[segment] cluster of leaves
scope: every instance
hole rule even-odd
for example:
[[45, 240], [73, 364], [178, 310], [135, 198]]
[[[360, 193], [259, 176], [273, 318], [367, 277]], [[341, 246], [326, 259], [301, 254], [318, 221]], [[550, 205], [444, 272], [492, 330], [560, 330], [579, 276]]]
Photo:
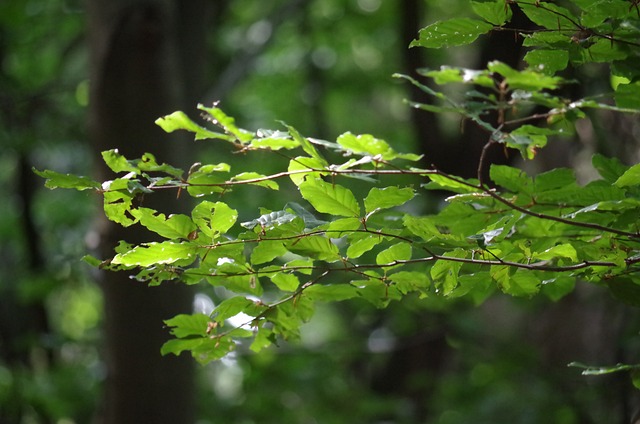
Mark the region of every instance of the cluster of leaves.
[[[419, 38], [412, 42], [411, 47], [442, 48], [470, 44], [480, 36], [497, 31], [513, 31], [515, 36], [524, 36], [524, 46], [531, 48], [524, 58], [531, 69], [547, 75], [553, 75], [571, 65], [580, 65], [588, 63], [611, 63], [611, 76], [616, 79], [615, 98], [619, 107], [636, 108], [640, 107], [640, 70], [637, 65], [640, 43], [640, 12], [637, 0], [573, 0], [565, 2], [566, 7], [551, 2], [512, 0], [472, 0], [471, 6], [478, 18], [457, 18], [431, 24], [420, 31]], [[506, 27], [512, 16], [512, 5], [517, 6], [537, 28], [531, 30]]]
[[[254, 337], [251, 349], [258, 351], [280, 338], [296, 337], [301, 324], [311, 317], [314, 302], [363, 298], [380, 307], [411, 293], [420, 296], [469, 297], [479, 303], [497, 288], [513, 296], [533, 295], [541, 290], [554, 300], [571, 291], [577, 278], [608, 286], [628, 298], [626, 291], [634, 286], [640, 258], [637, 219], [640, 208], [640, 165], [628, 168], [613, 159], [596, 156], [593, 163], [603, 177], [581, 188], [570, 169], [558, 169], [532, 178], [513, 167], [492, 165], [491, 180], [505, 189], [499, 192], [476, 180], [465, 180], [431, 169], [395, 166], [398, 160], [418, 160], [416, 155], [398, 153], [382, 140], [366, 135], [342, 134], [335, 143], [304, 138], [293, 128], [280, 132], [259, 131], [256, 135], [240, 129], [218, 108], [200, 107], [226, 131], [220, 134], [200, 127], [179, 111], [157, 121], [166, 130], [188, 129], [199, 138], [225, 139], [244, 150], [267, 149], [274, 151], [301, 149], [307, 154], [291, 158], [287, 171], [269, 176], [246, 171], [229, 177], [229, 164], [210, 164], [193, 167], [185, 179], [183, 171], [155, 161], [151, 154], [132, 161], [111, 150], [102, 155], [108, 166], [122, 177], [101, 184], [82, 177], [44, 172], [48, 186], [93, 189], [103, 194], [106, 217], [125, 226], [138, 223], [167, 240], [136, 245], [121, 243], [112, 259], [104, 262], [88, 257], [88, 262], [110, 270], [139, 270], [135, 278], [153, 284], [175, 279], [191, 285], [204, 281], [239, 294], [223, 301], [208, 315], [182, 315], [167, 321], [177, 338], [164, 345], [164, 354], [190, 350], [202, 362], [222, 357], [235, 347], [235, 338]], [[277, 211], [262, 210], [254, 220], [237, 224], [238, 212], [222, 201], [201, 200], [189, 215], [178, 214], [166, 216], [152, 209], [134, 205], [136, 197], [170, 187], [200, 198], [221, 193], [243, 183], [278, 191], [278, 178], [289, 177], [311, 208], [292, 203]], [[416, 216], [394, 210], [416, 196], [415, 187], [373, 187], [362, 200], [339, 179], [409, 174], [430, 179], [421, 187], [454, 192], [443, 211], [431, 216]], [[342, 164], [330, 164], [317, 148], [318, 143], [344, 154], [349, 158]], [[224, 322], [242, 312], [250, 317], [245, 326], [229, 328]]]
[[[175, 337], [163, 346], [163, 354], [188, 351], [202, 363], [223, 357], [245, 338], [251, 338], [250, 350], [259, 351], [279, 340], [298, 337], [300, 326], [312, 316], [315, 303], [362, 299], [380, 307], [406, 296], [467, 298], [478, 304], [498, 290], [513, 296], [531, 296], [541, 292], [555, 301], [570, 292], [578, 280], [608, 287], [615, 296], [634, 305], [640, 305], [640, 235], [637, 218], [640, 214], [640, 165], [629, 166], [597, 154], [592, 161], [601, 178], [581, 186], [571, 169], [557, 169], [532, 177], [515, 167], [487, 164], [483, 154], [476, 179], [465, 179], [431, 168], [413, 166], [421, 156], [397, 152], [387, 142], [369, 135], [342, 134], [333, 142], [305, 137], [289, 125], [278, 131], [241, 129], [218, 106], [198, 106], [215, 128], [203, 127], [179, 111], [156, 121], [166, 131], [187, 130], [197, 139], [229, 143], [239, 152], [262, 151], [290, 159], [287, 170], [267, 176], [253, 171], [233, 172], [227, 163], [195, 164], [188, 172], [159, 162], [149, 153], [138, 159], [127, 159], [115, 150], [103, 152], [103, 160], [118, 177], [102, 184], [87, 178], [46, 171], [35, 171], [47, 180], [46, 186], [94, 190], [103, 196], [106, 217], [124, 226], [141, 225], [166, 240], [133, 245], [121, 241], [113, 258], [103, 261], [87, 256], [86, 261], [103, 269], [132, 271], [137, 279], [153, 285], [170, 280], [224, 287], [230, 295], [207, 314], [180, 315], [166, 321]], [[434, 97], [435, 104], [411, 104], [434, 113], [455, 112], [474, 122], [487, 133], [487, 148], [495, 144], [519, 150], [524, 159], [532, 159], [548, 138], [570, 132], [574, 121], [584, 117], [586, 108], [633, 113], [640, 99], [635, 80], [639, 71], [633, 34], [637, 34], [638, 23], [627, 15], [614, 15], [598, 1], [574, 1], [580, 15], [550, 3], [516, 3], [542, 29], [525, 35], [527, 44], [536, 48], [525, 57], [531, 67], [519, 71], [499, 62], [491, 62], [484, 71], [450, 67], [420, 72], [438, 84], [464, 84], [472, 86], [461, 102], [410, 77], [402, 76]], [[613, 59], [614, 69], [629, 80], [616, 88], [617, 106], [585, 99], [569, 100], [553, 91], [567, 82], [553, 73], [572, 63]], [[510, 1], [472, 1], [473, 9], [483, 20], [459, 18], [426, 27], [413, 45], [432, 47], [469, 43], [485, 32], [501, 30], [510, 17]], [[224, 194], [247, 184], [276, 192], [289, 179], [301, 194], [301, 203], [288, 203], [276, 211], [261, 209], [252, 220], [238, 223], [238, 211], [224, 201]], [[190, 214], [165, 215], [138, 203], [136, 199], [169, 188], [198, 199]], [[446, 205], [436, 214], [417, 217], [408, 204], [425, 189], [450, 192]], [[349, 183], [370, 183], [373, 187], [362, 197]], [[413, 178], [414, 184], [387, 185], [386, 180], [393, 177]], [[588, 40], [577, 44], [575, 32], [588, 32]], [[244, 324], [232, 326], [229, 319], [246, 316]], [[326, 158], [337, 154], [344, 159], [333, 163]], [[617, 7], [628, 2], [612, 1]]]

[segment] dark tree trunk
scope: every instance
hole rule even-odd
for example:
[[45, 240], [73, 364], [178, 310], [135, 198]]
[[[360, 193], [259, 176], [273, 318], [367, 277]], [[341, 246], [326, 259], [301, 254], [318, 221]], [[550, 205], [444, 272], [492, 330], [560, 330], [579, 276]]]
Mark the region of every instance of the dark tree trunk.
[[[159, 161], [185, 166], [183, 155], [191, 146], [163, 133], [154, 123], [155, 119], [178, 109], [192, 108], [195, 96], [202, 83], [201, 62], [204, 52], [189, 55], [187, 51], [197, 47], [197, 35], [202, 36], [206, 13], [202, 1], [176, 2], [157, 0], [140, 1], [122, 0], [90, 0], [88, 4], [91, 58], [90, 71], [91, 79], [90, 132], [96, 153], [115, 147], [128, 158], [135, 158], [146, 152], [152, 152]], [[108, 375], [100, 421], [108, 424], [133, 423], [190, 423], [194, 421], [193, 399], [194, 395], [192, 361], [190, 357], [161, 357], [159, 348], [168, 337], [163, 321], [177, 314], [191, 312], [192, 292], [184, 287], [165, 282], [161, 287], [149, 287], [131, 280], [127, 274], [110, 272], [100, 275], [105, 301], [105, 350]], [[135, 227], [126, 229], [104, 222], [101, 226], [103, 256], [113, 255], [112, 248], [122, 239], [132, 242], [148, 241], [151, 235]], [[145, 205], [171, 212], [178, 210], [174, 195], [160, 199], [145, 199]], [[186, 65], [181, 61], [188, 57], [191, 62]], [[101, 176], [110, 178], [102, 168]]]

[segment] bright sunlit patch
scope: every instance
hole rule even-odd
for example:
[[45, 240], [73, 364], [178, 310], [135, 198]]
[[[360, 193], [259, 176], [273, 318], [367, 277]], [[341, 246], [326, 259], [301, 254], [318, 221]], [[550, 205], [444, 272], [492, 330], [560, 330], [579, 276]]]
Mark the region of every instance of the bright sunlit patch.
[[202, 293], [198, 293], [194, 296], [193, 307], [194, 313], [201, 313], [207, 315], [211, 314], [211, 313], [215, 307], [214, 303], [210, 297]]
[[380, 8], [382, 1], [380, 0], [358, 0], [357, 3], [361, 10], [368, 13], [372, 13], [376, 11]]

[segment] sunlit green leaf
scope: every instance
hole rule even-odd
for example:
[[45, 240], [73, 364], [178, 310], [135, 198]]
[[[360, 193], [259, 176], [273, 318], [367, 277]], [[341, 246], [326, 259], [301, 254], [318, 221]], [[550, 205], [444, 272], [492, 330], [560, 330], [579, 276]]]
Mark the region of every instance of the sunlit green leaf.
[[271, 261], [277, 257], [284, 255], [288, 252], [284, 246], [282, 241], [265, 240], [256, 244], [251, 253], [251, 263], [255, 265], [266, 263]]
[[365, 209], [366, 213], [368, 214], [380, 209], [386, 209], [402, 205], [413, 198], [415, 194], [414, 190], [410, 188], [401, 188], [393, 186], [382, 188], [377, 188], [375, 187], [370, 190], [364, 201]]
[[411, 244], [404, 242], [400, 242], [380, 252], [376, 257], [376, 263], [379, 265], [384, 265], [393, 263], [397, 261], [401, 261], [410, 260], [412, 252]]
[[364, 253], [370, 250], [377, 245], [383, 241], [383, 239], [381, 236], [365, 233], [358, 233], [349, 237], [350, 241], [346, 253], [348, 257], [354, 259], [360, 257]]
[[548, 75], [530, 70], [525, 70], [519, 71], [502, 62], [497, 61], [493, 61], [488, 64], [488, 69], [492, 72], [500, 73], [504, 78], [510, 89], [515, 90], [515, 89], [530, 90], [554, 89], [558, 88], [563, 79], [559, 77], [550, 76]]
[[205, 342], [206, 338], [193, 338], [191, 339], [173, 339], [169, 340], [162, 345], [160, 352], [163, 356], [169, 354], [180, 355], [184, 351], [193, 351], [200, 347]]
[[291, 137], [288, 132], [264, 130], [258, 130], [256, 139], [255, 137], [250, 143], [250, 147], [258, 149], [269, 149], [273, 150], [288, 149], [293, 149], [300, 146], [299, 142]]
[[314, 179], [305, 181], [299, 185], [300, 193], [318, 212], [341, 216], [354, 217], [359, 217], [360, 213], [360, 208], [354, 195], [350, 190], [340, 185], [336, 184], [327, 183], [320, 179]]
[[94, 181], [89, 178], [70, 174], [63, 174], [53, 171], [48, 170], [40, 171], [34, 168], [32, 171], [42, 178], [46, 178], [45, 185], [48, 189], [65, 188], [75, 189], [80, 191], [88, 189], [98, 189], [101, 187], [100, 183]]
[[415, 161], [419, 159], [421, 156], [413, 154], [404, 154], [396, 152], [386, 141], [376, 138], [369, 134], [356, 135], [348, 132], [338, 136], [337, 142], [341, 147], [348, 151], [359, 154], [369, 155], [373, 157], [379, 157], [385, 160], [392, 160], [397, 158]]
[[178, 338], [184, 338], [190, 336], [206, 336], [206, 333], [208, 325], [211, 321], [207, 315], [201, 314], [181, 314], [165, 321], [165, 324], [171, 328], [171, 333]]
[[192, 211], [192, 220], [205, 235], [212, 238], [225, 233], [235, 224], [238, 214], [236, 210], [232, 209], [226, 204], [222, 202], [201, 201]]
[[329, 238], [322, 236], [305, 236], [286, 244], [287, 248], [294, 253], [312, 258], [329, 262], [334, 262], [340, 259], [337, 246], [331, 242]]
[[233, 139], [230, 136], [209, 130], [200, 126], [194, 122], [182, 111], [177, 111], [158, 119], [154, 122], [166, 132], [170, 133], [177, 130], [185, 130], [195, 134], [195, 140], [216, 139], [221, 139], [229, 141]]
[[234, 317], [242, 312], [245, 313], [255, 306], [255, 302], [242, 296], [236, 296], [224, 300], [212, 311], [211, 315], [217, 322], [221, 323], [230, 318]]
[[289, 162], [288, 170], [290, 179], [298, 186], [307, 178], [316, 178], [322, 175], [325, 175], [329, 172], [317, 172], [317, 170], [323, 170], [327, 167], [324, 161], [309, 157], [296, 157]]
[[471, 0], [471, 6], [474, 12], [491, 24], [498, 26], [502, 25], [511, 18], [512, 14], [509, 4], [502, 0]]
[[294, 275], [290, 273], [281, 272], [276, 274], [272, 278], [271, 276], [271, 281], [281, 290], [287, 292], [293, 292], [299, 287], [300, 283], [299, 279]]
[[102, 156], [105, 163], [112, 171], [116, 173], [123, 172], [131, 172], [136, 173], [138, 172], [138, 168], [129, 162], [123, 155], [119, 153], [117, 149], [113, 149], [111, 150], [103, 151]]
[[302, 147], [304, 151], [314, 159], [319, 164], [321, 169], [327, 166], [328, 164], [326, 160], [309, 140], [301, 135], [294, 127], [287, 125], [286, 126], [294, 140]]
[[422, 186], [426, 188], [434, 190], [448, 190], [457, 193], [475, 193], [480, 191], [476, 186], [480, 183], [475, 179], [465, 180], [461, 178], [452, 177], [436, 174], [429, 174], [428, 177], [431, 181], [431, 182]]
[[493, 29], [493, 25], [483, 21], [467, 18], [454, 18], [454, 19], [434, 23], [420, 30], [418, 39], [411, 42], [410, 47], [419, 46], [429, 48], [438, 48], [455, 46], [469, 44], [476, 40], [479, 36], [488, 32]]
[[273, 190], [278, 190], [279, 186], [276, 182], [264, 175], [254, 172], [244, 172], [239, 174], [238, 174], [231, 178], [231, 181], [244, 181], [248, 184], [264, 187]]
[[172, 239], [181, 238], [188, 239], [190, 235], [197, 227], [188, 216], [180, 214], [171, 215], [168, 217], [152, 209], [146, 208], [135, 208], [129, 212], [139, 221], [141, 225], [165, 238]]
[[180, 261], [193, 262], [196, 257], [196, 246], [191, 243], [185, 242], [178, 243], [167, 241], [165, 242], [157, 242], [145, 243], [135, 247], [131, 250], [127, 252], [118, 254], [113, 258], [112, 263], [114, 264], [133, 265], [143, 267], [150, 266], [156, 264], [171, 264]]
[[640, 185], [640, 164], [636, 164], [628, 169], [616, 180], [614, 184], [618, 187], [622, 187], [635, 186]]
[[235, 124], [235, 119], [229, 116], [219, 108], [215, 107], [207, 107], [201, 104], [198, 104], [197, 108], [209, 114], [212, 119], [213, 123], [224, 129], [226, 133], [231, 134], [239, 141], [243, 143], [246, 143], [253, 139], [254, 134], [248, 131], [238, 128]]
[[577, 261], [577, 253], [575, 249], [571, 244], [566, 243], [556, 245], [542, 252], [536, 253], [534, 255], [535, 259], [542, 260], [548, 260], [560, 257], [571, 259], [573, 261]]

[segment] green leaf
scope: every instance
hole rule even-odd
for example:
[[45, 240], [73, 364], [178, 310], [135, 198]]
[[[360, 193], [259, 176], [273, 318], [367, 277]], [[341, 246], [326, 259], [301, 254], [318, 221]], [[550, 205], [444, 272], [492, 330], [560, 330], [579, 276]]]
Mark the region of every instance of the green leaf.
[[119, 224], [125, 227], [132, 225], [137, 221], [129, 215], [132, 205], [132, 201], [134, 196], [127, 188], [129, 181], [125, 179], [118, 179], [103, 183], [103, 195], [105, 216], [110, 220]]
[[103, 264], [103, 261], [91, 255], [86, 255], [82, 257], [82, 261], [88, 264], [93, 267], [98, 268]]
[[297, 187], [307, 178], [316, 178], [323, 175], [327, 175], [329, 172], [317, 172], [312, 170], [324, 170], [327, 165], [324, 161], [308, 157], [296, 157], [289, 162], [288, 170], [290, 178]]
[[282, 241], [263, 240], [258, 243], [254, 248], [251, 253], [250, 259], [252, 264], [257, 265], [267, 263], [280, 256], [285, 255], [288, 251], [284, 246]]
[[154, 242], [141, 244], [126, 252], [117, 254], [112, 261], [113, 264], [118, 264], [145, 267], [158, 264], [171, 264], [180, 261], [184, 261], [190, 263], [196, 259], [196, 254], [197, 248], [194, 244], [186, 242], [179, 243], [167, 241], [165, 242]]
[[246, 183], [249, 184], [264, 187], [273, 190], [279, 190], [279, 186], [276, 182], [264, 175], [254, 172], [244, 172], [239, 174], [238, 174], [231, 178], [231, 181], [244, 181], [256, 180], [258, 181], [253, 181]]
[[322, 236], [305, 236], [301, 238], [286, 244], [287, 248], [292, 252], [300, 255], [307, 256], [311, 258], [328, 262], [334, 262], [340, 260], [340, 257], [337, 246], [333, 244], [329, 238]]
[[567, 258], [573, 261], [577, 261], [577, 253], [575, 249], [571, 244], [566, 243], [557, 245], [538, 253], [534, 253], [533, 256], [536, 260], [549, 260], [561, 257]]
[[381, 236], [365, 233], [355, 233], [349, 237], [350, 242], [346, 252], [347, 257], [353, 259], [360, 257], [361, 255], [370, 250], [384, 240]]
[[640, 185], [640, 164], [636, 164], [628, 169], [615, 181], [614, 185], [618, 187], [622, 187], [635, 186]]
[[222, 202], [217, 202], [203, 201], [196, 206], [192, 211], [192, 217], [193, 221], [206, 236], [213, 238], [226, 233], [236, 222], [238, 215], [237, 211], [231, 208], [226, 204]]
[[525, 193], [530, 192], [533, 184], [531, 179], [527, 176], [525, 172], [519, 169], [505, 165], [500, 165], [492, 164], [490, 170], [490, 177], [493, 182], [512, 192], [516, 193], [525, 192]]
[[68, 174], [63, 174], [53, 171], [48, 170], [40, 171], [32, 167], [33, 172], [39, 176], [46, 179], [45, 186], [50, 189], [61, 188], [66, 188], [75, 189], [80, 191], [88, 189], [100, 189], [101, 185], [97, 182], [90, 179], [90, 178]]
[[165, 173], [173, 177], [180, 179], [183, 173], [184, 173], [182, 169], [176, 168], [170, 165], [166, 164], [158, 164], [156, 159], [154, 155], [150, 153], [144, 153], [140, 159], [136, 159], [129, 162], [135, 165], [140, 171], [145, 172], [158, 172]]
[[281, 272], [276, 274], [272, 277], [271, 276], [271, 281], [281, 290], [287, 292], [293, 292], [299, 287], [300, 283], [299, 279], [294, 275], [290, 273]]
[[315, 147], [308, 139], [304, 137], [293, 127], [285, 124], [291, 135], [296, 142], [302, 147], [304, 151], [312, 157], [320, 166], [317, 168], [325, 168], [328, 164], [326, 160], [318, 151]]
[[212, 119], [213, 123], [219, 126], [225, 130], [225, 132], [233, 135], [235, 139], [242, 143], [246, 143], [254, 138], [254, 133], [238, 128], [235, 124], [235, 119], [227, 115], [220, 109], [216, 107], [207, 107], [201, 104], [198, 104], [197, 108], [207, 113]]
[[536, 192], [543, 192], [564, 187], [571, 186], [576, 184], [576, 179], [574, 170], [566, 168], [556, 168], [540, 174], [534, 177], [533, 184]]
[[160, 353], [164, 356], [168, 354], [180, 355], [183, 351], [187, 351], [192, 352], [202, 346], [202, 345], [208, 339], [202, 338], [194, 338], [192, 339], [172, 339], [165, 342], [161, 348]]
[[401, 294], [407, 294], [414, 291], [418, 291], [424, 295], [428, 292], [431, 282], [427, 273], [423, 272], [407, 271], [400, 271], [388, 276], [388, 279], [394, 283]]
[[476, 193], [480, 191], [476, 186], [480, 183], [475, 179], [465, 180], [461, 178], [451, 177], [435, 174], [429, 174], [427, 177], [432, 181], [422, 186], [432, 190], [446, 190], [458, 193]]
[[471, 4], [473, 11], [488, 22], [496, 26], [502, 26], [507, 21], [511, 19], [512, 14], [511, 9], [508, 4], [503, 0], [472, 0]]
[[250, 347], [250, 350], [256, 353], [258, 353], [267, 347], [271, 345], [276, 343], [276, 337], [272, 330], [261, 326], [258, 330]]
[[595, 154], [592, 158], [592, 163], [603, 179], [607, 182], [612, 184], [622, 176], [628, 168], [628, 167], [622, 164], [618, 159], [614, 158], [608, 158], [600, 154]]
[[335, 184], [327, 183], [318, 178], [313, 180], [307, 180], [299, 185], [300, 193], [318, 212], [341, 216], [356, 217], [360, 217], [360, 208], [354, 195], [350, 190], [342, 186]]
[[225, 186], [226, 178], [218, 173], [227, 172], [230, 170], [230, 166], [225, 163], [220, 163], [218, 164], [209, 164], [200, 166], [196, 171], [190, 173], [187, 182], [188, 183], [187, 190], [190, 195], [194, 197], [200, 197], [216, 193], [221, 193], [227, 189]]
[[175, 239], [179, 238], [188, 239], [190, 235], [197, 227], [188, 216], [180, 214], [171, 215], [167, 218], [162, 214], [152, 209], [141, 207], [130, 211], [131, 215], [138, 219], [141, 225], [165, 238], [171, 239]]
[[452, 83], [457, 83], [474, 84], [490, 88], [494, 87], [495, 83], [488, 70], [475, 70], [464, 68], [445, 66], [441, 66], [440, 70], [431, 70], [427, 71], [421, 70], [419, 74], [433, 78], [435, 83], [441, 85]]
[[[430, 274], [436, 287], [436, 292], [444, 296], [451, 294], [458, 284], [458, 274], [462, 266], [462, 263], [445, 259], [438, 259], [430, 270]], [[466, 252], [460, 248], [442, 255], [446, 257], [461, 258], [466, 257]]]
[[229, 141], [233, 139], [227, 135], [209, 130], [200, 126], [194, 122], [182, 111], [176, 111], [169, 115], [159, 118], [155, 121], [156, 125], [160, 126], [165, 132], [170, 133], [177, 130], [185, 130], [195, 134], [195, 140], [216, 139], [221, 139]]
[[497, 282], [500, 289], [505, 293], [514, 296], [530, 296], [536, 294], [540, 290], [541, 280], [537, 275], [527, 270], [523, 270], [519, 269], [512, 273], [513, 270], [506, 266], [492, 266], [491, 275]]
[[574, 22], [580, 21], [573, 13], [566, 9], [549, 2], [536, 2], [518, 2], [518, 5], [531, 21], [538, 25], [542, 26], [548, 29], [557, 31], [566, 30], [576, 30]]
[[117, 149], [113, 149], [111, 150], [103, 151], [102, 156], [105, 163], [112, 171], [116, 173], [123, 172], [132, 172], [137, 174], [139, 172], [138, 168], [130, 163], [124, 156], [119, 153]]
[[404, 242], [400, 242], [380, 252], [376, 257], [376, 263], [379, 265], [384, 265], [393, 263], [396, 261], [403, 261], [411, 259], [412, 251], [411, 244]]
[[559, 300], [573, 291], [575, 287], [576, 279], [572, 277], [560, 275], [556, 277], [542, 281], [541, 292], [553, 301], [555, 302]]
[[434, 238], [440, 237], [441, 233], [438, 229], [430, 217], [416, 217], [412, 215], [406, 214], [403, 217], [403, 223], [406, 228], [412, 233], [420, 238], [425, 241], [429, 241]]
[[525, 90], [536, 91], [546, 89], [554, 89], [558, 88], [563, 79], [559, 77], [550, 76], [530, 70], [525, 70], [519, 71], [502, 62], [497, 61], [493, 61], [488, 64], [487, 68], [492, 72], [498, 73], [504, 77], [506, 82], [511, 90], [520, 89]]
[[392, 208], [403, 204], [412, 199], [415, 195], [414, 189], [408, 188], [399, 188], [395, 186], [390, 186], [383, 188], [377, 188], [375, 187], [370, 190], [364, 201], [365, 210], [368, 215], [376, 210]]
[[524, 59], [532, 70], [547, 75], [554, 75], [555, 73], [564, 69], [568, 66], [569, 56], [568, 52], [563, 50], [539, 49], [529, 51], [525, 56]]
[[258, 218], [251, 221], [241, 223], [241, 227], [242, 226], [248, 229], [253, 229], [257, 226], [262, 230], [269, 230], [276, 227], [289, 223], [300, 217], [290, 212], [285, 210], [286, 211], [282, 211], [270, 212], [262, 215]]
[[359, 218], [342, 218], [341, 219], [337, 219], [329, 223], [326, 228], [327, 233], [338, 233], [337, 236], [342, 236], [342, 233], [352, 232], [358, 230], [362, 224]]
[[250, 147], [257, 149], [268, 149], [272, 150], [289, 149], [300, 147], [300, 143], [291, 137], [288, 132], [265, 130], [257, 130], [257, 137], [250, 142]]
[[377, 156], [384, 160], [403, 159], [414, 161], [419, 160], [422, 156], [413, 154], [404, 154], [396, 152], [386, 141], [376, 138], [369, 134], [355, 135], [349, 132], [339, 135], [336, 141], [343, 148], [349, 152], [362, 155], [368, 155], [373, 157]]
[[165, 324], [171, 328], [171, 334], [179, 338], [183, 338], [191, 336], [201, 336], [205, 337], [209, 323], [211, 322], [209, 316], [202, 314], [181, 314], [165, 321]]
[[420, 30], [418, 39], [411, 42], [410, 47], [419, 46], [429, 48], [438, 48], [456, 46], [469, 44], [476, 40], [479, 36], [488, 32], [493, 29], [493, 25], [479, 20], [464, 18], [455, 18], [447, 21], [440, 21], [430, 25]]
[[242, 296], [234, 296], [224, 300], [212, 311], [211, 315], [217, 322], [221, 323], [228, 319], [233, 317], [242, 312], [246, 313], [255, 307], [255, 302]]
[[626, 108], [636, 109], [640, 110], [640, 83], [636, 83], [626, 84], [619, 84], [616, 89], [614, 95], [617, 107]]
[[341, 301], [353, 298], [357, 296], [357, 289], [351, 285], [347, 284], [324, 285], [316, 284], [309, 287], [304, 290], [304, 296], [313, 301], [324, 302], [332, 302]]

